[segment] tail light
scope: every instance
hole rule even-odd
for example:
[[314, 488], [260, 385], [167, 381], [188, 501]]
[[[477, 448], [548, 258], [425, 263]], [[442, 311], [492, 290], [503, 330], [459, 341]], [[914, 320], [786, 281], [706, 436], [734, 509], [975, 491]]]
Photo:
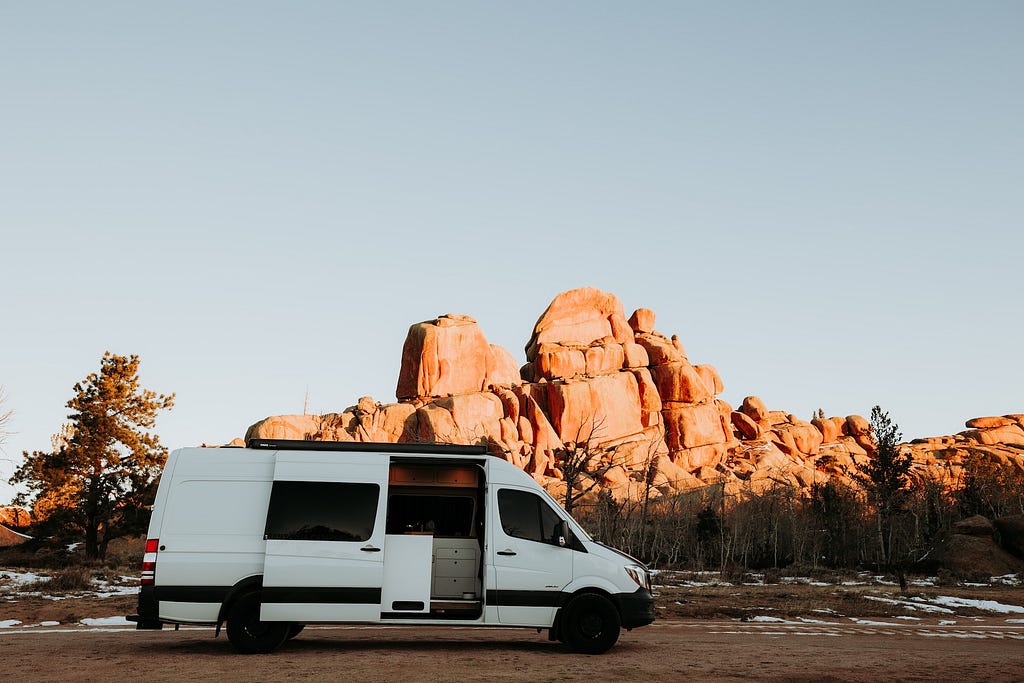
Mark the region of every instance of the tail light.
[[141, 585], [155, 585], [155, 573], [159, 539], [147, 539], [145, 546], [145, 553], [143, 557], [141, 572]]

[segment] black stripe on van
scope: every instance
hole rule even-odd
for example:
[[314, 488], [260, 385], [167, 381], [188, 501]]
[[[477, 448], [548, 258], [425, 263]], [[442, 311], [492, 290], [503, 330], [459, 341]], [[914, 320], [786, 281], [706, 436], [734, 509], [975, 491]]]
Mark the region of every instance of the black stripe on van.
[[561, 607], [569, 596], [565, 592], [558, 591], [498, 590], [490, 590], [486, 592], [487, 604], [496, 606], [517, 607]]
[[154, 586], [153, 593], [157, 601], [189, 602], [202, 603], [222, 603], [227, 597], [231, 589], [227, 586]]
[[263, 587], [261, 594], [262, 603], [312, 603], [335, 604], [380, 604], [382, 591], [380, 587], [372, 588], [340, 587]]

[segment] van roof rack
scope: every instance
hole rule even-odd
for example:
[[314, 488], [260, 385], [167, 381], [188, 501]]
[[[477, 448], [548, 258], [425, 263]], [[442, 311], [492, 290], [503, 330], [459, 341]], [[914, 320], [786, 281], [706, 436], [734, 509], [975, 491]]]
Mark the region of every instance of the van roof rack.
[[460, 455], [487, 455], [487, 447], [482, 445], [461, 445], [442, 443], [399, 443], [377, 442], [343, 442], [252, 438], [247, 441], [247, 448], [267, 450], [289, 450], [369, 452]]

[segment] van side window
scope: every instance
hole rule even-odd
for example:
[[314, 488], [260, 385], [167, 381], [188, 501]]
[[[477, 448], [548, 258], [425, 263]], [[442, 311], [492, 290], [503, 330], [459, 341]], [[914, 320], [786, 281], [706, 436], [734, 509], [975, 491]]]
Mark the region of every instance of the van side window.
[[474, 499], [468, 496], [417, 494], [391, 494], [389, 498], [389, 503], [386, 527], [387, 534], [430, 533], [437, 537], [474, 537]]
[[365, 541], [372, 536], [376, 515], [380, 488], [377, 484], [357, 483], [275, 481], [272, 488], [264, 537], [269, 540], [356, 541]]
[[499, 489], [498, 494], [499, 515], [504, 532], [510, 536], [523, 539], [557, 545], [557, 526], [560, 518], [541, 497], [529, 492], [510, 489]]

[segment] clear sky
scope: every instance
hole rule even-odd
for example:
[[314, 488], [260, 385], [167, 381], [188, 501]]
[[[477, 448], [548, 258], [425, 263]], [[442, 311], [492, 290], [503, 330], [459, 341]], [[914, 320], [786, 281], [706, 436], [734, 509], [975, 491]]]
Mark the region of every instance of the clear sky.
[[717, 365], [733, 405], [750, 393], [808, 420], [816, 408], [841, 415], [886, 407], [908, 437], [954, 433], [972, 416], [1023, 411], [1024, 103], [1024, 4], [1017, 2], [268, 2], [133, 2], [8, 2], [0, 6], [0, 380], [14, 415], [0, 461], [0, 504], [13, 494], [5, 483], [24, 450], [46, 449], [65, 416], [73, 384], [98, 369], [103, 351], [141, 355], [143, 385], [177, 395], [177, 407], [157, 421], [161, 441], [170, 447], [229, 441], [265, 415], [301, 412], [307, 387], [311, 412], [341, 411], [365, 395], [392, 402], [407, 326], [449, 311], [477, 317], [487, 338], [520, 359], [536, 318], [558, 292], [588, 284], [619, 295], [626, 309], [652, 308], [660, 331], [679, 334], [693, 362]]

